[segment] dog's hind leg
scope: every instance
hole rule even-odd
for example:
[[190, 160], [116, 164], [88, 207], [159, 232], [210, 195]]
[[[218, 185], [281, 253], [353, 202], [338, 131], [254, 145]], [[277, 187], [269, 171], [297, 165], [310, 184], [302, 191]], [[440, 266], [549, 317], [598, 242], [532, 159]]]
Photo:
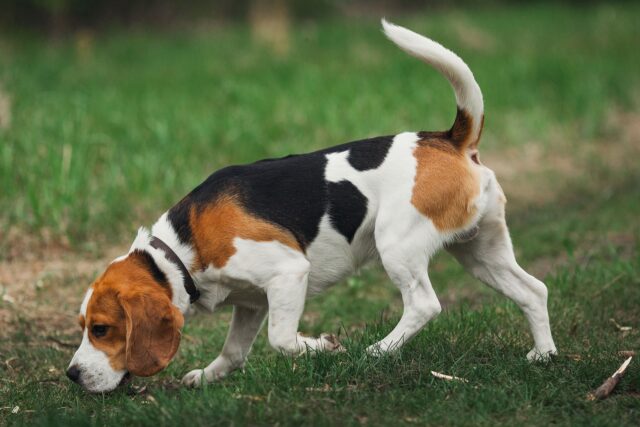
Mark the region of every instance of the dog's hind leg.
[[504, 198], [500, 192], [495, 203], [490, 208], [481, 221], [478, 235], [468, 242], [453, 244], [447, 248], [471, 274], [515, 302], [524, 313], [529, 323], [535, 344], [534, 348], [528, 353], [527, 358], [531, 361], [540, 359], [545, 360], [557, 352], [551, 332], [547, 307], [547, 288], [543, 283], [523, 270], [516, 261], [504, 215]]
[[441, 312], [441, 306], [429, 279], [428, 272], [428, 259], [432, 251], [425, 247], [425, 241], [429, 241], [427, 228], [423, 222], [413, 227], [408, 227], [403, 233], [396, 229], [392, 232], [377, 230], [376, 243], [383, 265], [392, 282], [397, 286], [401, 293], [404, 307], [402, 317], [396, 326], [384, 339], [370, 346], [367, 350], [370, 354], [379, 355], [383, 353], [399, 349], [406, 342], [416, 335], [425, 325], [429, 321]]
[[203, 381], [211, 382], [222, 378], [238, 368], [242, 368], [257, 335], [261, 328], [267, 313], [267, 307], [250, 308], [239, 306], [234, 306], [231, 323], [228, 334], [221, 353], [213, 362], [203, 369], [197, 369], [190, 372], [184, 376], [182, 381], [184, 385], [195, 387], [199, 386]]

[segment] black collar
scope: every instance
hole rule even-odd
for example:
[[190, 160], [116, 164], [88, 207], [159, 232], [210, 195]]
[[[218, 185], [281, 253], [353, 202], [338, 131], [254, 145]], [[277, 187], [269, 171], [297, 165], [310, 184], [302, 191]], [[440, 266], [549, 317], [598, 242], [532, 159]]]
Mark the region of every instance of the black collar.
[[184, 264], [172, 249], [164, 242], [160, 239], [154, 236], [152, 237], [149, 245], [164, 252], [166, 259], [175, 264], [183, 275], [184, 288], [190, 297], [190, 302], [192, 304], [198, 300], [200, 296], [200, 292], [196, 287], [192, 278]]

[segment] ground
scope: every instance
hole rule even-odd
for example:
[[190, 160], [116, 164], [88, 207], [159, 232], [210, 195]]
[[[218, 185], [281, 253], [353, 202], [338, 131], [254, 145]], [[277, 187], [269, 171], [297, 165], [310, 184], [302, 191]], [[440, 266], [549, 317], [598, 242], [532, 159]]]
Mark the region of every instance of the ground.
[[[495, 170], [508, 198], [508, 218], [520, 264], [548, 284], [550, 318], [560, 355], [547, 364], [528, 364], [524, 357], [533, 343], [519, 309], [465, 274], [446, 253], [435, 258], [429, 271], [445, 310], [396, 356], [368, 358], [363, 349], [390, 331], [401, 312], [399, 296], [378, 267], [369, 268], [307, 304], [301, 328], [305, 333], [337, 332], [348, 350], [343, 354], [287, 358], [272, 351], [261, 332], [245, 370], [198, 391], [180, 388], [179, 379], [189, 370], [209, 364], [222, 346], [230, 311], [194, 318], [186, 325], [179, 354], [165, 372], [107, 395], [87, 395], [64, 377], [64, 370], [81, 337], [75, 318], [84, 290], [111, 259], [125, 251], [140, 224], [148, 224], [213, 170], [224, 165], [316, 149], [360, 138], [409, 130], [446, 129], [454, 117], [453, 95], [443, 78], [389, 45], [373, 20], [354, 23], [331, 21], [294, 28], [290, 53], [280, 57], [254, 41], [244, 28], [196, 29], [168, 34], [116, 32], [48, 42], [39, 39], [0, 37], [0, 281], [0, 424], [94, 425], [115, 424], [166, 425], [187, 422], [192, 425], [334, 424], [579, 425], [637, 425], [640, 415], [640, 358], [635, 359], [612, 397], [599, 403], [588, 400], [586, 395], [617, 369], [627, 352], [640, 350], [640, 170], [640, 61], [637, 50], [637, 5], [570, 7], [541, 5], [448, 12], [400, 18], [396, 21], [436, 38], [463, 56], [473, 69], [486, 98], [486, 121], [480, 159]], [[433, 378], [431, 371], [454, 375], [469, 382]]]

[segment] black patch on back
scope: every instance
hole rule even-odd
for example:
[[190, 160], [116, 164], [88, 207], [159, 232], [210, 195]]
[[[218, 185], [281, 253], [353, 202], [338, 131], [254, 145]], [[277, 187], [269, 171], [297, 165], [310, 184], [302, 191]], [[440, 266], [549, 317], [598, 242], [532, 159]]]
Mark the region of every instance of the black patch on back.
[[381, 166], [393, 140], [392, 135], [353, 142], [306, 154], [288, 156], [276, 159], [268, 159], [245, 165], [226, 167], [214, 173], [169, 211], [168, 218], [175, 229], [181, 242], [187, 244], [192, 241], [192, 232], [189, 222], [189, 215], [192, 208], [201, 209], [223, 195], [234, 195], [247, 211], [260, 218], [278, 225], [290, 231], [304, 250], [318, 235], [320, 219], [328, 211], [330, 199], [335, 195], [335, 203], [331, 208], [335, 218], [331, 221], [350, 242], [366, 213], [367, 199], [350, 183], [346, 184], [338, 183], [337, 189], [328, 189], [336, 184], [325, 182], [324, 175], [327, 162], [326, 154], [349, 151], [348, 161], [357, 170], [367, 170]]
[[190, 218], [190, 210], [191, 204], [189, 196], [184, 198], [177, 204], [168, 211], [168, 219], [172, 225], [177, 234], [179, 239], [182, 244], [189, 244], [192, 240], [192, 232], [189, 220]]
[[348, 160], [352, 167], [359, 171], [363, 171], [378, 168], [384, 161], [391, 145], [393, 138], [392, 136], [384, 136], [361, 141], [350, 148]]
[[356, 232], [363, 220], [367, 212], [367, 206], [368, 200], [358, 189], [354, 184], [346, 180], [335, 183], [331, 182], [328, 185], [329, 206], [328, 211], [332, 225], [351, 243]]
[[146, 251], [135, 250], [131, 255], [137, 258], [145, 267], [152, 275], [155, 281], [161, 285], [165, 287], [169, 285], [167, 278], [164, 272], [160, 270], [152, 256]]

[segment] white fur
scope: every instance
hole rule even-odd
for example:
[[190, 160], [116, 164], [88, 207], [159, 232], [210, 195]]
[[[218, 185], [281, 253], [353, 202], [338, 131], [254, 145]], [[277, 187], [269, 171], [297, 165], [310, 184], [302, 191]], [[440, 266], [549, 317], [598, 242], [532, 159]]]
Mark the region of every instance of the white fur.
[[184, 278], [182, 272], [176, 264], [167, 259], [163, 250], [149, 246], [145, 249], [153, 258], [159, 269], [164, 273], [172, 288], [172, 303], [184, 313], [188, 311], [190, 304], [190, 296], [186, 291], [184, 285]]
[[86, 317], [87, 309], [88, 304], [93, 294], [93, 287], [90, 287], [87, 291], [84, 298], [82, 304], [81, 302], [80, 314]]
[[486, 205], [483, 216], [479, 222], [479, 234], [473, 239], [466, 242], [454, 244], [447, 248], [471, 274], [515, 302], [524, 313], [529, 323], [535, 344], [534, 348], [527, 354], [527, 359], [531, 361], [540, 359], [544, 360], [557, 352], [551, 333], [547, 307], [547, 289], [545, 285], [522, 269], [517, 263], [505, 220], [504, 204], [506, 199], [492, 171], [485, 167], [490, 178], [485, 193], [489, 201]]
[[83, 339], [80, 346], [74, 355], [70, 363], [69, 367], [74, 366], [81, 370], [80, 383], [87, 391], [94, 392], [105, 392], [110, 391], [116, 388], [126, 373], [124, 370], [114, 370], [111, 366], [108, 358], [104, 352], [95, 348], [90, 341], [88, 337], [88, 324], [83, 333]]
[[321, 220], [318, 235], [307, 249], [307, 257], [311, 262], [308, 287], [308, 291], [309, 295], [315, 295], [321, 293], [328, 287], [340, 281], [353, 272], [358, 266], [356, 259], [357, 254], [351, 247], [344, 236], [334, 229], [330, 222], [329, 217], [326, 213]]
[[479, 136], [484, 110], [482, 93], [470, 69], [458, 55], [434, 41], [405, 28], [390, 23], [383, 19], [382, 24], [385, 35], [403, 50], [427, 63], [435, 68], [450, 82], [454, 89], [458, 107], [470, 113], [473, 119], [473, 128], [472, 135]]
[[129, 254], [136, 250], [145, 250], [149, 244], [151, 239], [151, 236], [147, 228], [143, 227], [140, 227], [137, 232], [136, 238], [134, 240], [129, 250]]
[[167, 217], [167, 213], [164, 213], [153, 226], [151, 231], [151, 235], [156, 236], [169, 246], [176, 254], [185, 266], [186, 266], [189, 270], [194, 261], [194, 254], [193, 249], [189, 246], [181, 243], [177, 234], [173, 228]]
[[[85, 323], [85, 328], [83, 332], [83, 339], [78, 349], [75, 353], [68, 367], [74, 366], [80, 370], [80, 384], [87, 390], [91, 392], [100, 392], [109, 391], [115, 389], [125, 374], [125, 371], [117, 371], [112, 368], [105, 353], [95, 348], [90, 341], [88, 337], [88, 329], [89, 325]], [[86, 293], [80, 308], [80, 314], [86, 317], [87, 313], [87, 308], [93, 294], [93, 289], [91, 286]]]

